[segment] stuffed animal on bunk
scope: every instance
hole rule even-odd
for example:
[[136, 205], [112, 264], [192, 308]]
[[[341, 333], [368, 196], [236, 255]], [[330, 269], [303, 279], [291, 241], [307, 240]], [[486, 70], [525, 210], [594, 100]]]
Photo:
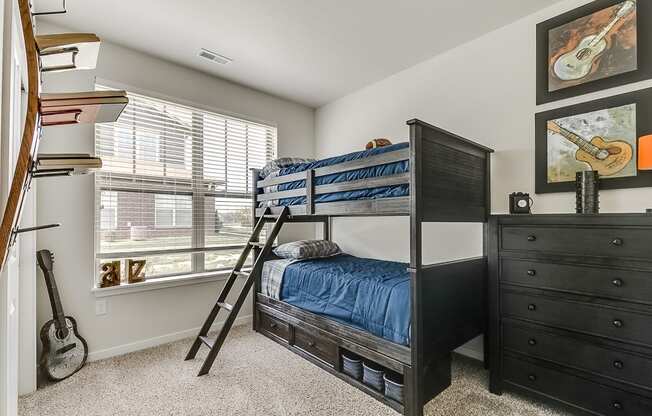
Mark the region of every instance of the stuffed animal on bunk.
[[392, 143], [389, 139], [383, 138], [379, 138], [369, 141], [366, 145], [366, 150], [368, 150], [376, 148], [388, 146], [392, 145]]

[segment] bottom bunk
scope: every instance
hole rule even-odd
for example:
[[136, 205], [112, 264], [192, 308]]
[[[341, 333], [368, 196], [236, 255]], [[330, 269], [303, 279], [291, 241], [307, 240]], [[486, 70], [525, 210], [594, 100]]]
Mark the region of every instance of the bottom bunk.
[[[283, 285], [270, 292], [262, 276], [258, 276], [257, 292], [254, 298], [255, 310], [254, 329], [403, 414], [408, 415], [421, 415], [424, 404], [449, 386], [451, 381], [451, 353], [455, 349], [484, 332], [486, 268], [485, 258], [479, 258], [427, 266], [419, 270], [407, 269], [406, 264], [358, 259], [352, 256], [341, 255], [334, 258], [309, 260], [296, 263], [292, 273], [287, 273], [289, 284]], [[409, 320], [413, 315], [412, 310], [418, 311], [405, 329], [409, 334], [408, 341], [414, 338], [414, 329], [421, 331], [418, 350], [383, 330], [387, 325], [368, 327], [368, 319], [362, 319], [362, 323], [350, 320], [352, 310], [369, 312], [362, 316], [381, 316], [384, 323], [397, 319], [406, 314]], [[411, 308], [410, 279], [420, 278], [423, 303]], [[401, 265], [401, 272], [391, 268], [381, 272], [373, 269], [374, 262]], [[366, 272], [351, 274], [356, 263], [368, 267]], [[394, 312], [377, 315], [376, 308]], [[361, 364], [366, 367], [361, 373]]]

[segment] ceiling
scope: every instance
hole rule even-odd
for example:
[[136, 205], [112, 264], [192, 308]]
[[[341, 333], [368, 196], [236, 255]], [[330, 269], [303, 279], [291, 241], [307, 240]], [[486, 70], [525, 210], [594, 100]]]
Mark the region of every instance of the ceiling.
[[[48, 17], [49, 22], [79, 31], [96, 33], [103, 39], [248, 86], [311, 106], [317, 107], [482, 35], [550, 5], [559, 0], [270, 0], [67, 0], [68, 14]], [[196, 56], [201, 48], [205, 48], [234, 59], [228, 66], [217, 65]], [[62, 0], [36, 0], [38, 7], [60, 3]]]

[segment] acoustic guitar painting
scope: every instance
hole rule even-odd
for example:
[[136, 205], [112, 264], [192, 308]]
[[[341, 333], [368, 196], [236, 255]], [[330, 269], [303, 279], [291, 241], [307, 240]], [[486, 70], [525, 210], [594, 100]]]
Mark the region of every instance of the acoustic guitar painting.
[[39, 250], [37, 254], [37, 261], [44, 275], [53, 313], [53, 319], [47, 322], [41, 330], [40, 336], [43, 346], [41, 358], [41, 367], [45, 374], [53, 381], [58, 381], [68, 378], [83, 367], [87, 359], [88, 349], [86, 341], [78, 333], [76, 322], [73, 318], [64, 314], [53, 271], [54, 255], [48, 250]]
[[547, 134], [546, 152], [547, 164], [547, 183], [575, 182], [576, 172], [587, 170], [597, 170], [603, 179], [634, 177], [638, 175], [636, 162], [637, 142], [637, 104], [634, 103], [560, 118], [549, 118], [544, 126]]
[[599, 79], [605, 78], [637, 69], [637, 25], [636, 18], [637, 4], [635, 0], [628, 0], [549, 31], [550, 61], [549, 92]]
[[630, 144], [621, 140], [607, 140], [598, 136], [588, 140], [568, 130], [563, 128], [553, 121], [549, 121], [547, 127], [549, 131], [560, 135], [578, 147], [575, 157], [577, 161], [587, 163], [591, 170], [599, 171], [601, 176], [606, 177], [612, 176], [620, 172], [632, 161], [633, 155], [633, 150]]

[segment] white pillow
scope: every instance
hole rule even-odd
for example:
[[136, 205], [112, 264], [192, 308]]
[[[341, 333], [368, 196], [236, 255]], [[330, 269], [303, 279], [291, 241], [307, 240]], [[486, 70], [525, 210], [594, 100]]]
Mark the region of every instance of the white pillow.
[[342, 253], [339, 247], [335, 242], [324, 240], [302, 240], [279, 245], [273, 252], [279, 257], [289, 259], [300, 259], [321, 258], [333, 256]]

